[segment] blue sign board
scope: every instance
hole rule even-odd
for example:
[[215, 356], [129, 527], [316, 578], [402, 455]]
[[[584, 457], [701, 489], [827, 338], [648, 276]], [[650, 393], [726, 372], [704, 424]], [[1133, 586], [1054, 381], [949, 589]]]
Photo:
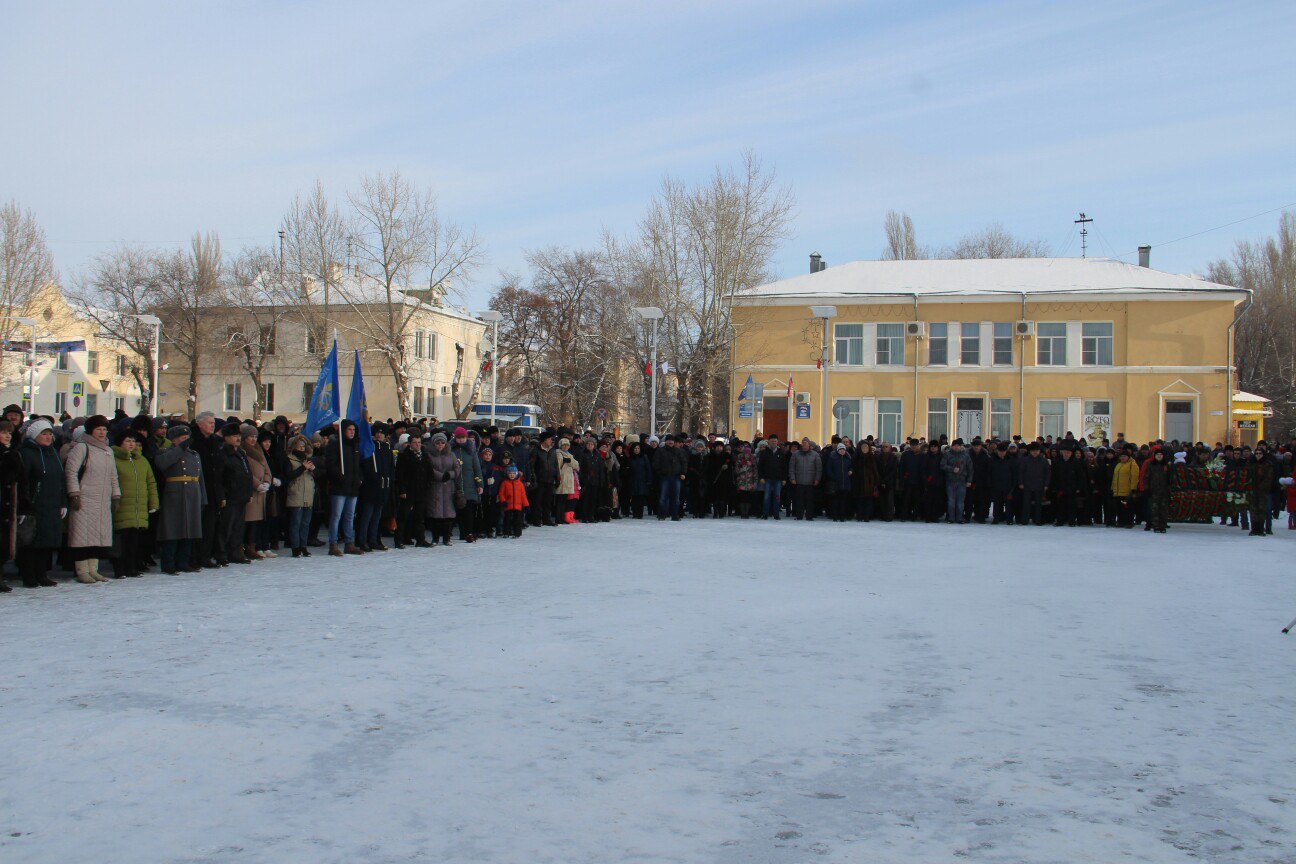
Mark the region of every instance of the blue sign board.
[[808, 404], [797, 404], [795, 417], [799, 420], [806, 419], [811, 419], [811, 406]]
[[739, 418], [751, 418], [753, 415], [752, 405], [749, 401], [740, 405], [738, 413]]

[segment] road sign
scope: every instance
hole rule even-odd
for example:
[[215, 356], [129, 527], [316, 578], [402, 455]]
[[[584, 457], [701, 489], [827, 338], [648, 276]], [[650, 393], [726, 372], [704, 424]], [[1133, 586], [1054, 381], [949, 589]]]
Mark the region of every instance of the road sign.
[[797, 404], [795, 419], [799, 420], [806, 419], [811, 419], [811, 406], [808, 404]]
[[84, 386], [83, 382], [74, 382], [72, 385], [72, 396], [77, 397], [83, 395], [83, 390]]
[[745, 402], [739, 405], [738, 417], [743, 418], [751, 418], [753, 415], [753, 410], [751, 402]]
[[839, 402], [832, 408], [832, 413], [835, 418], [839, 420], [845, 419], [850, 414], [850, 407], [844, 402]]
[[601, 422], [606, 420], [608, 415], [606, 408], [599, 408], [596, 412], [597, 419]]

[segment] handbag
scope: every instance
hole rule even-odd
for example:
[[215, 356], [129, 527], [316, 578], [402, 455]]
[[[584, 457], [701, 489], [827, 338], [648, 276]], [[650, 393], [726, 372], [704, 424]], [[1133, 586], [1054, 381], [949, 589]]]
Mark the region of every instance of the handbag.
[[456, 489], [453, 494], [453, 502], [456, 509], [461, 510], [465, 509], [467, 505], [466, 495], [460, 490]]

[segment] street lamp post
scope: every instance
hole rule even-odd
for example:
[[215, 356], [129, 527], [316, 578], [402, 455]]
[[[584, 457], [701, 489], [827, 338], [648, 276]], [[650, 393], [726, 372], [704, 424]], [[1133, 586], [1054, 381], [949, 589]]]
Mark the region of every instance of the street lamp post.
[[650, 347], [651, 355], [650, 362], [651, 368], [650, 383], [651, 387], [650, 406], [650, 436], [656, 435], [656, 406], [657, 384], [657, 331], [658, 321], [664, 317], [663, 311], [658, 307], [635, 307], [634, 312], [642, 319], [650, 322]]
[[823, 320], [823, 338], [821, 354], [821, 370], [822, 396], [819, 410], [821, 414], [821, 446], [826, 446], [829, 439], [828, 388], [829, 356], [828, 350], [829, 342], [829, 320], [837, 316], [837, 308], [833, 306], [810, 306], [813, 317]]
[[481, 320], [491, 323], [492, 331], [491, 372], [492, 376], [491, 387], [491, 413], [490, 422], [492, 426], [496, 426], [497, 396], [498, 346], [498, 327], [503, 314], [496, 310], [485, 310], [478, 315]]

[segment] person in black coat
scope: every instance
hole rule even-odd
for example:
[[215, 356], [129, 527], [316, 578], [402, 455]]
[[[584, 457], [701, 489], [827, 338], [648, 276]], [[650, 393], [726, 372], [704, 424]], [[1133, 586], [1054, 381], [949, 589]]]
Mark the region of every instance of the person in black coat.
[[555, 445], [554, 435], [550, 432], [543, 432], [539, 438], [537, 450], [529, 456], [534, 482], [534, 494], [528, 496], [531, 504], [532, 525], [556, 526], [554, 511], [555, 507], [555, 492], [558, 480], [557, 449]]
[[728, 513], [729, 505], [734, 495], [734, 476], [732, 455], [725, 451], [725, 444], [716, 442], [704, 459], [703, 474], [707, 498], [713, 518], [724, 518]]
[[576, 455], [579, 466], [580, 482], [579, 519], [586, 524], [601, 521], [601, 511], [605, 503], [610, 505], [610, 482], [605, 462], [595, 448], [595, 441], [591, 438], [587, 438], [583, 446]]
[[[19, 523], [18, 507], [25, 490], [25, 468], [21, 455], [10, 447], [15, 434], [15, 427], [8, 420], [0, 420], [0, 526], [3, 530], [4, 544], [4, 559], [0, 564], [15, 559], [17, 544], [17, 530]], [[0, 573], [0, 594], [12, 591]]]
[[899, 460], [898, 514], [900, 519], [916, 521], [923, 518], [925, 489], [927, 484], [925, 466], [927, 455], [920, 447], [916, 440], [911, 440], [909, 448], [900, 453]]
[[219, 431], [224, 444], [215, 456], [218, 487], [221, 491], [221, 505], [216, 528], [216, 538], [213, 553], [217, 566], [223, 566], [230, 563], [246, 564], [250, 560], [244, 555], [245, 508], [253, 493], [253, 479], [245, 451], [241, 448], [241, 432], [239, 423], [228, 423]]
[[772, 435], [762, 443], [766, 446], [757, 445], [757, 476], [763, 487], [763, 500], [762, 519], [772, 518], [780, 519], [782, 490], [788, 475], [788, 455], [782, 447], [777, 435]]
[[224, 443], [217, 429], [215, 415], [211, 412], [202, 412], [196, 417], [191, 448], [199, 455], [202, 466], [203, 483], [207, 493], [202, 512], [202, 528], [193, 559], [199, 567], [218, 567], [215, 553], [217, 541], [219, 516], [225, 496], [219, 468], [220, 462], [220, 453]]
[[623, 469], [626, 474], [624, 489], [631, 506], [631, 516], [636, 519], [642, 519], [645, 507], [649, 502], [653, 488], [653, 474], [651, 465], [642, 444], [636, 442], [630, 446]]
[[340, 424], [341, 434], [332, 437], [326, 447], [325, 464], [328, 478], [330, 499], [329, 522], [329, 554], [336, 556], [343, 554], [361, 554], [361, 550], [355, 545], [354, 523], [355, 511], [362, 480], [360, 469], [359, 446], [355, 422], [344, 420]]
[[1008, 442], [1000, 441], [996, 446], [993, 454], [989, 456], [983, 473], [979, 470], [974, 476], [978, 478], [976, 482], [986, 488], [993, 510], [993, 524], [1009, 523], [1013, 521], [1013, 503], [1017, 496], [1017, 456], [1010, 455]]
[[921, 456], [918, 469], [923, 483], [923, 518], [928, 522], [937, 522], [946, 509], [945, 474], [941, 467], [942, 453], [940, 443], [930, 442], [927, 451]]
[[983, 524], [987, 522], [990, 507], [991, 495], [989, 480], [989, 473], [991, 454], [979, 436], [972, 440], [969, 452], [972, 469], [970, 477], [970, 487], [966, 493], [964, 518]]
[[375, 424], [372, 431], [374, 450], [370, 457], [362, 460], [360, 464], [362, 478], [358, 498], [358, 510], [356, 522], [356, 545], [363, 551], [388, 551], [380, 538], [382, 516], [392, 493], [394, 471], [393, 454], [387, 439], [387, 428], [380, 424]]
[[410, 437], [405, 447], [396, 457], [393, 474], [394, 490], [398, 502], [397, 515], [396, 548], [401, 548], [412, 542], [419, 547], [428, 547], [432, 545], [426, 541], [427, 491], [432, 479], [432, 468], [421, 438], [417, 434]]
[[19, 520], [16, 556], [19, 573], [26, 587], [53, 587], [56, 583], [47, 576], [53, 552], [63, 544], [62, 522], [68, 511], [63, 467], [53, 446], [54, 436], [50, 422], [41, 418], [28, 425], [20, 453], [23, 465], [23, 494], [18, 503]]
[[899, 459], [889, 442], [882, 442], [876, 457], [878, 480], [878, 496], [874, 514], [884, 522], [891, 522], [895, 514], [895, 499], [899, 475]]

